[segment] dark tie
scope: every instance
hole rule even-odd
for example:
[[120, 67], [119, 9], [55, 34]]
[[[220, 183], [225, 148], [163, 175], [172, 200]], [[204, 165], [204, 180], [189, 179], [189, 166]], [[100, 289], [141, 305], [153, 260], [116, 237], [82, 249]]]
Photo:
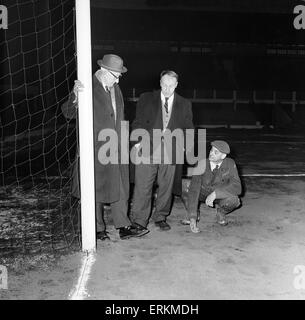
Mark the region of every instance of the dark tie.
[[216, 165], [214, 169], [212, 170], [213, 174], [216, 174], [219, 168], [219, 165]]
[[213, 184], [215, 180], [217, 173], [219, 169], [219, 165], [216, 165], [216, 166], [212, 171], [213, 176], [212, 177], [210, 184]]
[[167, 114], [168, 112], [168, 99], [170, 98], [166, 97], [165, 100], [164, 107], [166, 111]]

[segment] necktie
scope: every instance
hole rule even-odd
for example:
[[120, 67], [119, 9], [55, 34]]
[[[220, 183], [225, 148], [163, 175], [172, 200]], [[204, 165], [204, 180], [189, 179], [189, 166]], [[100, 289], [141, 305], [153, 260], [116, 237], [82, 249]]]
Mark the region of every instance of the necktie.
[[212, 170], [213, 174], [216, 174], [219, 168], [219, 165], [216, 165], [214, 169]]
[[213, 184], [215, 180], [217, 174], [218, 168], [219, 170], [219, 165], [216, 165], [216, 166], [212, 171], [213, 176], [212, 177], [210, 184]]
[[168, 112], [168, 99], [170, 98], [166, 97], [165, 100], [164, 107], [166, 111], [167, 114]]

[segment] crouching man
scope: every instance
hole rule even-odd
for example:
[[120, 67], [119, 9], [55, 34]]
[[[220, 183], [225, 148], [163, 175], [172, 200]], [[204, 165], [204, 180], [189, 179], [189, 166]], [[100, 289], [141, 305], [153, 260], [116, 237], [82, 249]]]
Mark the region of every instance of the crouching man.
[[187, 208], [189, 217], [190, 225], [192, 232], [196, 233], [200, 231], [197, 225], [197, 221], [199, 221], [199, 209], [200, 202], [204, 202], [207, 206], [216, 208], [216, 214], [217, 222], [222, 226], [227, 225], [226, 215], [236, 209], [240, 204], [239, 196], [242, 190], [240, 178], [234, 160], [226, 156], [230, 153], [230, 148], [227, 142], [219, 140], [211, 142], [212, 147], [209, 154], [209, 158], [202, 161], [205, 161], [204, 172], [199, 174], [194, 170], [189, 189], [187, 199]]

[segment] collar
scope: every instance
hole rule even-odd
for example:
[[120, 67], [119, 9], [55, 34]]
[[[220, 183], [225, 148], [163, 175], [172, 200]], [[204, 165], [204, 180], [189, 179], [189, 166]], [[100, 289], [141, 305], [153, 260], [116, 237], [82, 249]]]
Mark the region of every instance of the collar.
[[[168, 102], [168, 103], [170, 106], [173, 102], [174, 97], [175, 93], [174, 93], [169, 97]], [[162, 92], [161, 90], [161, 100], [164, 105], [165, 102], [165, 97]]]
[[216, 164], [216, 163], [209, 161], [210, 163], [211, 172], [218, 164], [219, 169], [220, 168], [223, 162], [223, 161], [219, 163]]
[[106, 92], [110, 92], [111, 88], [108, 88], [105, 83], [104, 79], [101, 75], [101, 77], [98, 76], [99, 71], [100, 70], [96, 71], [95, 75], [99, 83], [102, 84], [103, 87]]

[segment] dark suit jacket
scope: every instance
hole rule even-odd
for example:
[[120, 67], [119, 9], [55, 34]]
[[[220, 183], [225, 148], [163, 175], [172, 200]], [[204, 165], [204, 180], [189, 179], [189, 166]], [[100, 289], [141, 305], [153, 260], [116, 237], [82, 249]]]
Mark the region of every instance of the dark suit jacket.
[[[129, 194], [129, 172], [128, 165], [112, 164], [101, 164], [98, 159], [98, 153], [100, 149], [106, 142], [104, 141], [99, 141], [98, 136], [102, 129], [111, 129], [116, 131], [118, 136], [118, 142], [117, 151], [120, 156], [120, 131], [121, 121], [124, 120], [124, 103], [121, 91], [117, 84], [114, 86], [115, 92], [117, 116], [115, 121], [113, 108], [112, 106], [110, 94], [106, 92], [101, 84], [95, 76], [93, 76], [93, 94], [94, 128], [95, 165], [95, 178], [96, 202], [110, 203], [120, 200], [119, 185], [121, 175], [124, 188], [127, 195]], [[76, 116], [74, 100], [74, 94], [72, 93], [68, 101], [62, 106], [62, 110], [66, 118], [71, 118]], [[79, 179], [78, 160], [73, 170], [72, 192], [74, 196], [79, 197]]]
[[193, 175], [190, 185], [188, 193], [188, 197], [187, 201], [188, 205], [188, 211], [193, 214], [197, 212], [200, 194], [207, 196], [215, 190], [216, 195], [216, 199], [224, 199], [233, 196], [237, 196], [241, 194], [241, 183], [235, 163], [233, 159], [226, 157], [223, 161], [214, 179], [213, 179], [213, 174], [210, 167], [210, 163], [208, 159], [205, 160], [205, 172], [200, 175]]
[[[136, 117], [132, 124], [132, 130], [142, 128], [149, 132], [151, 140], [151, 146], [150, 150], [152, 153], [152, 145], [153, 129], [163, 129], [162, 111], [161, 92], [162, 91], [158, 90], [157, 91], [144, 93], [141, 95], [137, 104]], [[174, 95], [171, 117], [169, 122], [167, 128], [172, 131], [176, 129], [194, 129], [191, 102], [175, 92]], [[174, 193], [181, 194], [181, 183], [182, 165], [177, 165], [177, 176], [175, 178], [175, 183], [173, 188]], [[173, 141], [172, 158], [174, 165], [176, 162], [176, 153], [175, 144]], [[183, 149], [184, 146], [176, 146]]]

